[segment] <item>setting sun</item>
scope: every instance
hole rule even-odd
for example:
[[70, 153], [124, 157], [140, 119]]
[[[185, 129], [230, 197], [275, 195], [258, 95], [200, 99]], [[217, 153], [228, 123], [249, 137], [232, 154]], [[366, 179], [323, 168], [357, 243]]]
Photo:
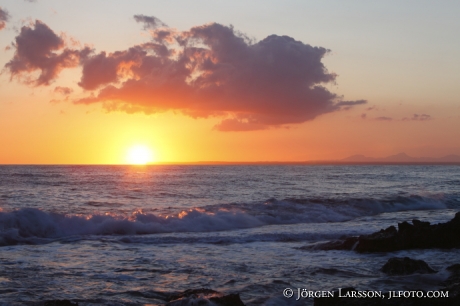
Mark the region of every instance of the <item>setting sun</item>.
[[131, 147], [128, 151], [126, 160], [128, 164], [143, 165], [153, 161], [153, 157], [152, 152], [147, 146], [141, 145]]

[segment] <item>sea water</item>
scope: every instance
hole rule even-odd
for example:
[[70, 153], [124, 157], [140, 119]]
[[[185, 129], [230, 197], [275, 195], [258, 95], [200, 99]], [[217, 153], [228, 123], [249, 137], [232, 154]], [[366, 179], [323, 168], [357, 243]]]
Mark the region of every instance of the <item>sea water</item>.
[[[0, 166], [0, 301], [5, 305], [18, 305], [56, 299], [70, 299], [85, 305], [164, 305], [168, 296], [189, 289], [209, 288], [226, 294], [238, 292], [245, 305], [312, 305], [312, 299], [284, 298], [283, 289], [331, 290], [352, 286], [360, 290], [384, 290], [436, 289], [440, 281], [448, 276], [445, 267], [459, 262], [460, 250], [415, 250], [386, 253], [360, 254], [350, 251], [320, 251], [304, 247], [352, 235], [366, 234], [415, 218], [433, 223], [447, 222], [460, 210], [460, 166], [336, 166], [303, 165], [185, 166], [158, 165], [154, 166]], [[424, 260], [438, 272], [434, 274], [388, 277], [379, 270], [389, 257], [404, 256]]]

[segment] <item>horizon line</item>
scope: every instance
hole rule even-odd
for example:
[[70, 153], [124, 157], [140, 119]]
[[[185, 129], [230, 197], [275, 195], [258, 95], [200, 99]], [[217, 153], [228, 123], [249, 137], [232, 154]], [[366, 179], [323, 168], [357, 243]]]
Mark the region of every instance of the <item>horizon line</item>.
[[452, 162], [446, 161], [357, 161], [335, 160], [312, 160], [310, 161], [204, 161], [172, 162], [158, 162], [143, 164], [111, 163], [0, 163], [0, 166], [128, 166], [139, 167], [150, 166], [173, 165], [460, 165], [460, 162], [450, 161]]

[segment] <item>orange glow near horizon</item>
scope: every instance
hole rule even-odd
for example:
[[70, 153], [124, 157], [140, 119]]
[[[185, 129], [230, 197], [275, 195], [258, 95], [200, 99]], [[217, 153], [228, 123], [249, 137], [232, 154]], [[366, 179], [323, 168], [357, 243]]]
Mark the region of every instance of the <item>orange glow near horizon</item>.
[[[351, 18], [346, 14], [329, 14], [331, 6], [308, 3], [283, 6], [284, 18], [279, 14], [278, 4], [269, 3], [266, 10], [255, 9], [258, 5], [207, 9], [205, 2], [191, 6], [198, 14], [185, 18], [164, 0], [153, 11], [148, 1], [137, 1], [135, 5], [120, 0], [109, 8], [100, 1], [91, 2], [91, 14], [96, 18], [86, 18], [87, 6], [73, 2], [71, 8], [58, 0], [42, 1], [11, 1], [0, 7], [10, 13], [0, 34], [6, 47], [0, 54], [0, 164], [51, 165], [141, 165], [156, 164], [336, 161], [355, 155], [377, 158], [404, 153], [412, 157], [440, 157], [460, 154], [460, 104], [458, 100], [458, 51], [460, 47], [454, 25], [460, 23], [455, 13], [456, 5], [421, 4], [415, 15], [410, 4], [384, 8], [394, 12], [392, 26], [377, 22], [368, 27], [361, 27], [361, 17], [371, 13], [376, 21], [381, 21], [381, 4], [360, 5], [349, 12], [357, 18]], [[434, 10], [443, 17], [443, 22], [425, 22], [425, 16]], [[166, 21], [161, 27], [149, 28], [147, 15]], [[177, 42], [189, 39], [198, 49], [185, 52]], [[237, 57], [231, 47], [236, 40], [242, 52]], [[138, 20], [132, 16], [142, 12], [147, 14]], [[318, 11], [307, 18], [301, 12]], [[245, 16], [260, 16], [255, 19], [240, 17], [243, 9]], [[213, 61], [213, 70], [208, 67], [208, 59]], [[343, 39], [348, 32], [355, 39]], [[50, 15], [49, 7], [60, 13]], [[310, 31], [312, 23], [320, 30]], [[229, 27], [236, 19], [238, 26]]]

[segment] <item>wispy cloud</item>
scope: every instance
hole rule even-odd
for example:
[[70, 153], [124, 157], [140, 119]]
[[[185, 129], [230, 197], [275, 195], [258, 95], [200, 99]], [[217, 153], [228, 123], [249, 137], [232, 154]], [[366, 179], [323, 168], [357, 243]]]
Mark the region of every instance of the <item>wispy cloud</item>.
[[64, 87], [59, 86], [55, 87], [53, 91], [55, 92], [53, 93], [58, 93], [64, 95], [70, 95], [73, 91], [73, 89], [68, 87]]
[[374, 105], [374, 106], [366, 108], [365, 110], [367, 111], [371, 111], [376, 110], [376, 111], [380, 109], [378, 107]]
[[[417, 114], [413, 114], [413, 116], [409, 118], [407, 117], [405, 117], [401, 119], [395, 119], [391, 117], [378, 117], [374, 118], [374, 120], [381, 121], [425, 121], [432, 120], [432, 118], [430, 115], [424, 114], [421, 115]], [[365, 119], [366, 118], [366, 114], [364, 112], [361, 116], [361, 118]]]
[[139, 15], [135, 15], [134, 18], [137, 21], [135, 22], [143, 23], [144, 25], [144, 29], [152, 29], [152, 30], [156, 29], [160, 27], [166, 27], [167, 25], [161, 21], [161, 20], [156, 17], [152, 16]]
[[413, 116], [409, 118], [406, 117], [401, 120], [406, 121], [411, 121], [409, 120], [416, 121], [424, 121], [431, 120], [432, 118], [430, 115], [426, 114], [420, 114], [422, 115], [417, 114], [413, 114]]
[[375, 120], [380, 121], [393, 121], [393, 118], [389, 117], [381, 116], [383, 117], [379, 117], [375, 118]]

